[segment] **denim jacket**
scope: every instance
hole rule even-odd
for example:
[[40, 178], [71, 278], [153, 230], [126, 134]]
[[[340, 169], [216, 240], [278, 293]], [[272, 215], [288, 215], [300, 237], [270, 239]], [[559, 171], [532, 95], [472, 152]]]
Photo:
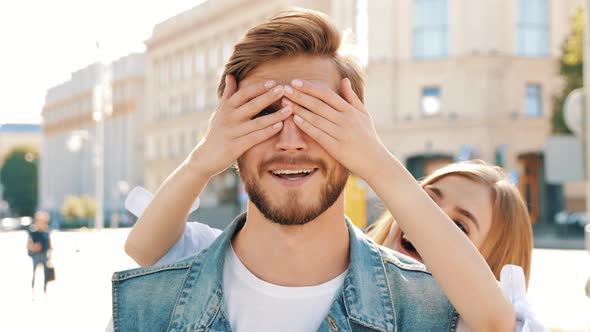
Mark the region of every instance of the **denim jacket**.
[[[407, 257], [377, 245], [346, 219], [350, 236], [350, 265], [342, 288], [318, 331], [456, 331], [458, 315], [433, 278], [423, 265]], [[231, 331], [225, 308], [223, 293], [223, 270], [225, 253], [233, 236], [243, 225], [246, 219], [244, 214], [235, 219], [232, 223], [212, 244], [208, 249], [170, 265], [134, 269], [115, 273], [112, 278], [113, 292], [113, 326], [115, 331]]]

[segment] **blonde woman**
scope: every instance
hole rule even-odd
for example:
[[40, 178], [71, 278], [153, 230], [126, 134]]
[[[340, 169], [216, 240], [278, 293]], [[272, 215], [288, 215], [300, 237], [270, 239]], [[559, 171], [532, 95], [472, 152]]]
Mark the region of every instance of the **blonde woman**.
[[[531, 224], [526, 206], [517, 188], [513, 185], [505, 172], [499, 167], [488, 165], [480, 161], [450, 164], [436, 171], [422, 180], [420, 184], [428, 194], [465, 234], [486, 260], [495, 276], [499, 281], [502, 268], [508, 264], [520, 266], [524, 271], [527, 284], [529, 279], [533, 241]], [[412, 257], [419, 261], [423, 261], [420, 255], [388, 211], [377, 222], [370, 226], [367, 233], [377, 243]]]

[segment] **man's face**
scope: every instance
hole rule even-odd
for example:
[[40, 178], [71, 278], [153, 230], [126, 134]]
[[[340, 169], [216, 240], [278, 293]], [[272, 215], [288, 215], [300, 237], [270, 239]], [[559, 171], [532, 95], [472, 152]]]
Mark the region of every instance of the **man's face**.
[[[318, 217], [336, 201], [343, 191], [349, 172], [334, 159], [315, 141], [298, 129], [291, 116], [284, 121], [283, 128], [278, 134], [246, 151], [238, 160], [238, 167], [248, 195], [258, 210], [268, 219], [281, 225], [299, 225], [304, 224]], [[253, 84], [273, 80], [282, 85], [289, 85], [292, 80], [298, 78], [329, 87], [335, 91], [339, 91], [341, 78], [333, 61], [326, 58], [314, 56], [297, 56], [270, 61], [259, 66], [240, 82], [239, 88]], [[280, 101], [270, 107], [274, 110], [281, 109]]]

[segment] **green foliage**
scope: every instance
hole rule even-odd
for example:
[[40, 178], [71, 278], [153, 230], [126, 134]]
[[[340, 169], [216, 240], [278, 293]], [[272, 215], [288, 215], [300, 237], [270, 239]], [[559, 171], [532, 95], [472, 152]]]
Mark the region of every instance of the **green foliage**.
[[84, 214], [83, 207], [80, 198], [72, 195], [67, 195], [64, 199], [64, 203], [61, 212], [65, 219], [69, 221], [74, 221], [75, 219], [82, 218]]
[[12, 212], [17, 216], [33, 216], [37, 207], [38, 197], [38, 169], [39, 153], [35, 147], [29, 146], [17, 146], [9, 152], [0, 171], [0, 181], [4, 187], [3, 197], [8, 203]]
[[573, 16], [571, 25], [572, 29], [562, 46], [562, 55], [560, 59], [560, 73], [564, 81], [564, 86], [561, 93], [553, 98], [552, 132], [555, 134], [571, 134], [571, 132], [565, 123], [563, 115], [563, 105], [568, 94], [572, 91], [583, 86], [583, 34], [585, 22], [584, 11], [582, 7], [577, 7]]
[[76, 221], [78, 219], [85, 219], [94, 217], [96, 215], [97, 207], [96, 201], [92, 198], [85, 194], [80, 197], [69, 195], [64, 198], [64, 203], [61, 210], [62, 215], [69, 221], [72, 222]]

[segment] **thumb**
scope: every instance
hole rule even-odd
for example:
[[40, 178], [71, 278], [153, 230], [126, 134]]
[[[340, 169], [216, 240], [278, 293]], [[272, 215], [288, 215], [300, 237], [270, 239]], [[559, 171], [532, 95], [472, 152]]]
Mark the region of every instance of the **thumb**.
[[224, 79], [225, 79], [225, 85], [221, 100], [225, 101], [231, 97], [236, 91], [237, 87], [236, 81], [234, 76], [230, 74], [227, 74]]

